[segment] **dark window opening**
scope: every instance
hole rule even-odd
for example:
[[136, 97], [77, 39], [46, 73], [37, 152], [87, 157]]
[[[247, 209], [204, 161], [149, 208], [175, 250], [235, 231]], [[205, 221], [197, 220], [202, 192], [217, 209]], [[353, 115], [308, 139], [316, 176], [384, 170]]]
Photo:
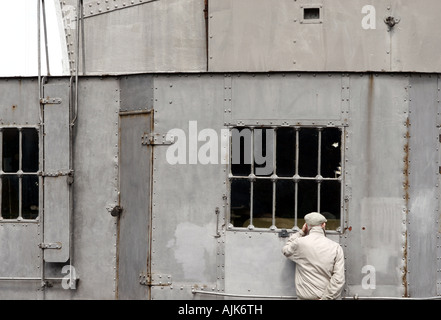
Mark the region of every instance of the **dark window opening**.
[[299, 175], [306, 177], [315, 177], [318, 173], [318, 130], [309, 128], [299, 130]]
[[[280, 127], [278, 128], [250, 128], [232, 129], [231, 149], [230, 184], [231, 205], [230, 216], [230, 223], [233, 227], [246, 228], [285, 228], [302, 227], [304, 222], [303, 218], [307, 213], [315, 211], [320, 212], [328, 218], [327, 230], [335, 230], [339, 228], [341, 220], [341, 200], [342, 188], [341, 173], [342, 132], [343, 128], [299, 127]], [[265, 169], [263, 173], [259, 174], [258, 169]]]
[[230, 206], [231, 208], [230, 218], [230, 222], [233, 226], [238, 227], [243, 227], [245, 223], [250, 217], [250, 181], [243, 179], [236, 179], [231, 181], [231, 202]]
[[292, 128], [277, 128], [276, 154], [276, 167], [277, 175], [281, 177], [290, 177], [294, 176], [295, 172], [296, 154], [296, 139], [295, 130], [292, 130]]
[[40, 190], [39, 183], [39, 135], [37, 129], [33, 128], [4, 128], [0, 130], [1, 151], [0, 190], [0, 211], [2, 219], [37, 219], [39, 212], [39, 196]]
[[341, 173], [341, 169], [340, 165], [341, 161], [341, 131], [337, 128], [331, 128], [322, 131], [321, 136], [321, 175], [325, 178], [338, 178]]
[[34, 219], [38, 216], [39, 204], [39, 181], [38, 176], [32, 175], [24, 176], [22, 182], [22, 217], [25, 219]]
[[298, 210], [298, 219], [302, 219], [298, 224], [301, 228], [304, 222], [303, 218], [307, 214], [311, 212], [318, 212], [318, 201], [317, 203], [318, 195], [318, 185], [316, 181], [312, 180], [300, 180], [298, 184], [298, 203], [299, 201]]
[[248, 128], [234, 128], [231, 133], [231, 152], [232, 156], [231, 161], [231, 170], [232, 174], [239, 176], [248, 176], [251, 172], [251, 130]]
[[5, 176], [1, 179], [3, 184], [1, 184], [2, 188], [2, 219], [17, 219], [19, 216], [19, 181], [18, 176]]
[[2, 166], [3, 171], [8, 173], [17, 172], [19, 169], [19, 129], [14, 129], [8, 128], [3, 130], [2, 156], [3, 157]]
[[291, 180], [278, 180], [276, 184], [276, 204], [275, 208], [276, 224], [277, 227], [287, 229], [292, 228], [295, 215], [295, 209], [296, 205], [295, 200], [295, 183]]
[[34, 129], [27, 128], [22, 130], [22, 168], [23, 172], [37, 172], [39, 169], [39, 152], [38, 148], [39, 142], [38, 132]]
[[253, 190], [254, 195], [253, 198], [253, 220], [252, 226], [259, 228], [268, 228], [272, 226], [273, 189], [273, 182], [268, 179], [259, 179], [254, 181]]
[[268, 176], [272, 175], [273, 171], [274, 149], [273, 151], [274, 141], [274, 131], [271, 129], [263, 129], [259, 128], [254, 130], [254, 146], [253, 150], [254, 166], [254, 174], [257, 176]]
[[304, 8], [303, 13], [303, 19], [305, 20], [320, 19], [320, 8]]

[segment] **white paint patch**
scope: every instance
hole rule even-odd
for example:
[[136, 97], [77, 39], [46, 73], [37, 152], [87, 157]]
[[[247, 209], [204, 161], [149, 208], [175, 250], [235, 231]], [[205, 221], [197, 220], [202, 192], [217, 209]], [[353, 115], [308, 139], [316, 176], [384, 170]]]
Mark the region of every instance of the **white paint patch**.
[[209, 281], [211, 279], [204, 279], [207, 266], [207, 255], [211, 255], [215, 250], [214, 246], [216, 242], [209, 230], [215, 230], [215, 225], [211, 224], [200, 226], [189, 222], [185, 222], [178, 225], [175, 231], [174, 238], [167, 243], [167, 248], [173, 248], [175, 258], [177, 263], [181, 264], [185, 280]]

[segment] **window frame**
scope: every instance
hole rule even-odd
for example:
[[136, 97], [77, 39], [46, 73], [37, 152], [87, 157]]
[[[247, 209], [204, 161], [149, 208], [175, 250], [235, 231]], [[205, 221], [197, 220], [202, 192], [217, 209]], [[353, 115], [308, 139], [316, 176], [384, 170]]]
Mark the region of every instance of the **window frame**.
[[[42, 154], [42, 138], [40, 132], [40, 125], [19, 125], [15, 124], [11, 125], [4, 125], [0, 125], [0, 223], [40, 223], [40, 219], [42, 212], [43, 201], [42, 197], [43, 193]], [[3, 142], [4, 130], [8, 129], [13, 129], [18, 130], [19, 136], [19, 160], [18, 162], [19, 168], [17, 172], [3, 172]], [[2, 205], [3, 177], [7, 176], [18, 177], [18, 217], [9, 219], [2, 216]], [[23, 218], [23, 176], [33, 176], [38, 178], [38, 212], [35, 218]], [[38, 150], [38, 170], [35, 172], [23, 172], [23, 130], [31, 129], [36, 131], [38, 144], [37, 146]]]
[[[295, 231], [299, 230], [303, 226], [298, 226], [298, 204], [297, 200], [298, 192], [298, 185], [300, 181], [313, 181], [318, 184], [317, 203], [317, 211], [320, 212], [320, 190], [322, 181], [338, 181], [340, 184], [340, 209], [339, 226], [335, 229], [326, 229], [326, 234], [340, 234], [344, 231], [346, 206], [345, 201], [345, 156], [346, 144], [345, 142], [347, 133], [346, 129], [347, 125], [343, 124], [339, 125], [335, 124], [320, 124], [316, 121], [309, 124], [285, 125], [262, 124], [258, 125], [249, 125], [239, 122], [238, 125], [233, 125], [229, 126], [229, 160], [227, 166], [227, 190], [228, 198], [226, 219], [227, 221], [227, 230], [234, 231], [242, 231], [247, 232], [251, 231], [262, 232], [281, 232], [282, 230]], [[307, 177], [302, 177], [298, 174], [299, 152], [299, 131], [303, 128], [315, 129], [320, 133], [318, 138], [318, 172], [321, 173], [321, 132], [327, 128], [337, 128], [340, 132], [340, 174], [338, 178], [328, 178], [322, 177], [319, 173], [315, 178]], [[293, 177], [280, 177], [276, 175], [277, 128], [293, 128], [295, 131], [295, 173]], [[267, 180], [271, 180], [273, 184], [272, 191], [272, 225], [266, 228], [256, 227], [253, 224], [253, 182], [258, 179]], [[272, 129], [274, 133], [273, 154], [273, 173], [269, 176], [256, 176], [254, 173], [254, 129]], [[247, 128], [251, 130], [251, 173], [247, 176], [236, 176], [232, 174], [232, 130]], [[277, 181], [281, 180], [294, 181], [295, 210], [293, 220], [293, 228], [280, 228], [275, 225], [276, 217], [275, 204], [277, 195], [276, 192]], [[250, 181], [250, 224], [246, 227], [242, 227], [234, 226], [231, 222], [231, 204], [232, 200], [231, 189], [232, 180], [245, 180]]]

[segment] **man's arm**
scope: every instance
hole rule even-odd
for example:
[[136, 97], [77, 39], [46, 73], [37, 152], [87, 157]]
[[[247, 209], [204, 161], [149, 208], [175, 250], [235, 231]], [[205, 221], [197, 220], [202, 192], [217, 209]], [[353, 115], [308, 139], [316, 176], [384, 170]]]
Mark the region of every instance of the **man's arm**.
[[334, 267], [333, 273], [331, 277], [330, 282], [328, 286], [325, 290], [320, 300], [329, 300], [338, 299], [340, 296], [345, 282], [344, 263], [344, 256], [342, 248], [339, 245], [337, 248], [337, 252]]
[[288, 258], [288, 257], [292, 256], [295, 250], [295, 240], [307, 234], [308, 230], [307, 226], [305, 223], [302, 228], [302, 230], [291, 235], [285, 245], [282, 249], [282, 253]]

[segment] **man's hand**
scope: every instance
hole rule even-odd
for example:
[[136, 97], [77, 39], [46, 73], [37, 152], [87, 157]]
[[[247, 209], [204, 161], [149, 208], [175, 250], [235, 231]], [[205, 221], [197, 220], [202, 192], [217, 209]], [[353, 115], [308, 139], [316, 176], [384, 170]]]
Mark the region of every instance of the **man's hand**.
[[302, 230], [305, 235], [308, 234], [308, 227], [306, 223], [305, 222], [302, 228]]

